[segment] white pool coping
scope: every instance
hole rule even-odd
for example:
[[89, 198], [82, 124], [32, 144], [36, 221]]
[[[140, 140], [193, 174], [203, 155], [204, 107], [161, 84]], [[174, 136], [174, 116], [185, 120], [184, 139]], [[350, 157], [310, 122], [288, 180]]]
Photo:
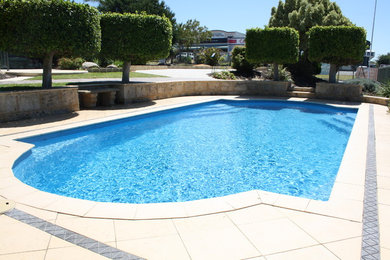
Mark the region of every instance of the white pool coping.
[[[310, 100], [310, 102], [337, 106], [357, 108], [359, 109], [334, 185], [332, 192], [328, 201], [320, 201], [257, 190], [250, 191], [222, 197], [185, 202], [138, 204], [97, 202], [66, 197], [41, 191], [23, 183], [15, 177], [12, 171], [12, 166], [19, 157], [34, 146], [33, 145], [14, 140], [16, 139], [39, 135], [94, 124], [175, 108], [223, 99], [247, 99], [235, 96], [216, 96], [188, 102], [177, 102], [176, 104], [147, 108], [133, 112], [75, 123], [36, 130], [0, 137], [0, 195], [18, 203], [45, 210], [83, 217], [98, 218], [127, 219], [132, 220], [182, 218], [198, 216], [231, 211], [252, 206], [263, 204], [334, 217], [360, 222], [362, 221], [367, 144], [369, 104], [339, 104], [331, 103], [321, 100]], [[302, 101], [306, 99], [291, 98], [287, 100]], [[258, 97], [249, 99], [266, 99]]]

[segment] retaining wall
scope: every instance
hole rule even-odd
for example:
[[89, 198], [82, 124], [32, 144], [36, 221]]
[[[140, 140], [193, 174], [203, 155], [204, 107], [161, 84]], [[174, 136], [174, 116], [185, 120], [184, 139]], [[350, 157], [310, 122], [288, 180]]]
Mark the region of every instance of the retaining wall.
[[149, 83], [131, 84], [119, 85], [120, 92], [118, 99], [120, 103], [130, 103], [138, 101], [151, 100], [173, 97], [195, 95], [251, 95], [274, 96], [278, 96], [282, 97], [287, 95], [287, 91], [291, 83], [289, 82], [261, 81], [192, 81], [170, 82]]
[[316, 98], [323, 99], [337, 100], [348, 101], [362, 101], [362, 86], [350, 84], [325, 83], [318, 83], [317, 82], [315, 91], [316, 97]]
[[373, 96], [364, 95], [363, 98], [363, 102], [377, 104], [387, 106], [389, 105], [390, 98], [381, 97]]
[[40, 89], [36, 90], [20, 91], [10, 91], [0, 92], [0, 122], [4, 122], [35, 117], [47, 114], [54, 114], [70, 112], [79, 110], [79, 102], [77, 88], [54, 88], [45, 90]]

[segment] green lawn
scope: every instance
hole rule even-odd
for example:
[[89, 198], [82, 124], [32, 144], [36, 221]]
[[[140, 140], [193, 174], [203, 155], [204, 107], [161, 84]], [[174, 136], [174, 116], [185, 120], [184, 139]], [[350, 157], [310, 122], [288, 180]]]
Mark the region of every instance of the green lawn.
[[[108, 78], [122, 78], [122, 72], [88, 72], [90, 73], [80, 74], [74, 74], [58, 75], [54, 75], [53, 74], [52, 79], [87, 79]], [[144, 73], [132, 72], [130, 74], [130, 78], [146, 78], [161, 77], [165, 77], [163, 76]], [[26, 79], [29, 80], [42, 80], [42, 76], [38, 76], [32, 78]]]
[[[341, 81], [352, 79], [353, 79], [353, 76], [351, 75], [340, 75], [335, 77], [337, 78], [335, 79], [339, 79]], [[324, 80], [328, 80], [329, 79], [329, 75], [316, 75], [316, 77]]]

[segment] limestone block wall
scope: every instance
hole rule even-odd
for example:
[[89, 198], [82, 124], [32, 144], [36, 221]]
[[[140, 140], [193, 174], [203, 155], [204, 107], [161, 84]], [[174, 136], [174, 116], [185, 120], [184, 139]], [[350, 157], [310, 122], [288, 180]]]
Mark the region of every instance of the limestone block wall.
[[19, 91], [10, 91], [0, 92], [0, 122], [4, 122], [28, 118], [31, 118], [46, 114], [55, 114], [75, 111], [79, 110], [79, 102], [77, 88], [54, 88], [52, 89], [43, 90], [41, 89], [37, 90]]
[[363, 102], [377, 104], [387, 106], [389, 105], [390, 98], [381, 97], [373, 96], [363, 95]]
[[350, 84], [324, 83], [318, 83], [317, 82], [315, 91], [316, 97], [316, 98], [323, 99], [337, 100], [348, 101], [362, 101], [362, 86]]
[[287, 82], [261, 81], [230, 81], [192, 81], [170, 82], [148, 83], [130, 84], [120, 85], [119, 102], [125, 104], [137, 101], [152, 100], [159, 99], [182, 96], [197, 95], [251, 95], [274, 96], [287, 96], [287, 91], [291, 83]]

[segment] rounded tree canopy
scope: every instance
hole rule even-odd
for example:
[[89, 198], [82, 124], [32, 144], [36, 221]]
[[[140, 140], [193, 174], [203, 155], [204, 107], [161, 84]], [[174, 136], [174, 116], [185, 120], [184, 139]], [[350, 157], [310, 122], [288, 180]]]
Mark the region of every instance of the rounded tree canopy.
[[0, 49], [17, 54], [21, 54], [32, 57], [42, 57], [49, 54], [55, 54], [63, 56], [70, 55], [80, 55], [98, 52], [100, 49], [100, 17], [97, 9], [84, 4], [78, 4], [73, 2], [62, 0], [0, 0]]
[[298, 61], [299, 53], [299, 34], [295, 29], [284, 27], [280, 27], [276, 28], [270, 28], [262, 29], [256, 28], [247, 30], [246, 39], [246, 55], [249, 61], [256, 63], [276, 63], [280, 64], [291, 63], [295, 63]]
[[107, 58], [129, 61], [142, 59], [143, 60], [149, 60], [163, 58], [167, 57], [172, 43], [172, 25], [168, 18], [162, 17], [156, 15], [136, 14], [124, 13], [126, 14], [112, 13], [108, 13], [101, 16], [102, 46], [101, 55]]
[[345, 65], [353, 65], [362, 62], [366, 47], [366, 33], [364, 29], [360, 27], [350, 26], [318, 26], [310, 29], [309, 32], [309, 58], [311, 61], [322, 62], [338, 65], [338, 66]]

